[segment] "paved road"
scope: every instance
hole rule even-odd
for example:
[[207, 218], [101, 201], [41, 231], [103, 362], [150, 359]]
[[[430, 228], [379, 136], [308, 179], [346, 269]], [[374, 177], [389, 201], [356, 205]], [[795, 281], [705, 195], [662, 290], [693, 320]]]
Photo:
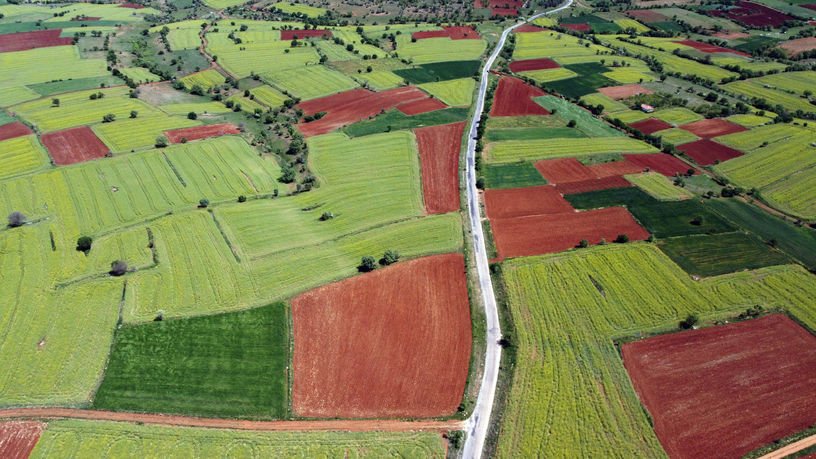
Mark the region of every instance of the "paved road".
[[528, 21], [569, 8], [574, 0], [567, 0], [561, 6], [535, 15], [504, 30], [493, 52], [489, 57], [483, 69], [474, 113], [470, 126], [466, 157], [466, 180], [468, 209], [480, 287], [484, 304], [487, 327], [487, 344], [483, 377], [474, 411], [466, 423], [466, 439], [463, 449], [463, 459], [477, 459], [481, 458], [493, 408], [501, 358], [501, 347], [498, 343], [501, 337], [501, 333], [495, 297], [489, 271], [489, 265], [481, 222], [481, 213], [476, 185], [475, 160], [476, 135], [479, 121], [483, 113], [490, 69], [504, 46], [506, 39], [513, 30]]

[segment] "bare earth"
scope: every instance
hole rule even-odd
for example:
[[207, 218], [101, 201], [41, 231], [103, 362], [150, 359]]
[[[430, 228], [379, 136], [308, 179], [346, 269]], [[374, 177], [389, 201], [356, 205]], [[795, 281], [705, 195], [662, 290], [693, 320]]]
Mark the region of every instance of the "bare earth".
[[786, 446], [778, 449], [759, 458], [761, 459], [781, 459], [814, 445], [816, 445], [816, 434], [803, 439]]

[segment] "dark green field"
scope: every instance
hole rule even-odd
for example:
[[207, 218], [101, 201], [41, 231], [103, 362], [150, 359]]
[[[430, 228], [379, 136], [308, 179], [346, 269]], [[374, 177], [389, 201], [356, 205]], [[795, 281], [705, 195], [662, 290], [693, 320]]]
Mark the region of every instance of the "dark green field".
[[673, 33], [677, 33], [682, 32], [683, 29], [681, 25], [676, 22], [672, 21], [667, 21], [663, 22], [652, 22], [647, 24], [651, 27], [663, 31]]
[[531, 162], [518, 162], [520, 163], [500, 164], [489, 164], [484, 167], [483, 172], [487, 188], [511, 188], [544, 185], [548, 183], [535, 168]]
[[352, 137], [356, 137], [392, 131], [404, 129], [410, 129], [419, 127], [446, 124], [466, 120], [469, 108], [450, 108], [412, 116], [406, 115], [397, 110], [391, 110], [370, 120], [362, 121], [351, 125], [345, 128], [344, 132]]
[[101, 20], [99, 21], [70, 21], [48, 22], [18, 22], [11, 22], [0, 24], [0, 34], [16, 33], [21, 32], [27, 32], [48, 29], [84, 27], [91, 27], [114, 26], [120, 24], [118, 21]]
[[606, 86], [617, 85], [617, 83], [601, 74], [607, 71], [607, 68], [599, 63], [593, 63], [566, 65], [564, 67], [578, 74], [578, 77], [544, 83], [546, 87], [568, 97], [577, 98], [594, 92], [599, 88]]
[[491, 142], [495, 141], [514, 140], [528, 140], [552, 138], [584, 138], [588, 136], [578, 129], [563, 127], [561, 128], [525, 128], [503, 129], [491, 129], [486, 132], [486, 140]]
[[564, 196], [577, 209], [588, 209], [618, 206], [626, 206], [635, 217], [656, 237], [660, 238], [698, 234], [709, 234], [735, 231], [733, 226], [707, 208], [707, 206], [696, 200], [669, 202], [656, 200], [647, 194], [636, 188], [619, 188]]
[[710, 235], [700, 235], [672, 238], [659, 241], [659, 247], [689, 274], [706, 277], [719, 275], [749, 269], [755, 269], [768, 266], [792, 263], [791, 259], [783, 253], [770, 247], [754, 236], [739, 232]]
[[117, 85], [124, 85], [124, 81], [111, 75], [109, 76], [95, 77], [70, 80], [57, 81], [30, 85], [28, 87], [42, 96], [49, 96], [55, 94], [89, 89], [100, 88], [103, 84], [107, 87]]
[[757, 36], [753, 36], [753, 37], [741, 39], [739, 44], [734, 46], [735, 49], [750, 53], [763, 47], [767, 46], [771, 46], [780, 41], [779, 40], [771, 37]]
[[286, 417], [288, 412], [288, 394], [289, 337], [286, 305], [281, 302], [265, 307], [233, 313], [124, 326], [116, 332], [111, 356], [104, 379], [94, 399], [93, 407], [99, 409], [145, 412], [157, 412], [212, 417], [257, 418], [272, 419]]
[[481, 66], [481, 62], [477, 60], [469, 61], [457, 61], [423, 64], [414, 68], [394, 70], [394, 73], [402, 77], [413, 84], [420, 84], [438, 81], [443, 81], [468, 77], [475, 75]]

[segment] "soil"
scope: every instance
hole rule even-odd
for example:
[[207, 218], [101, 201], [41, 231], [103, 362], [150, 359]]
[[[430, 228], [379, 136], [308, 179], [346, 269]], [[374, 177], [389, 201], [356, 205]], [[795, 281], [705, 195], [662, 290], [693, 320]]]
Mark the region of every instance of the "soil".
[[699, 42], [694, 40], [682, 40], [675, 43], [677, 43], [694, 48], [704, 53], [729, 53], [743, 56], [750, 57], [751, 55], [747, 53], [727, 48], [706, 43]]
[[747, 128], [723, 119], [714, 118], [716, 119], [706, 119], [686, 124], [679, 126], [680, 128], [692, 133], [701, 138], [708, 139], [729, 134], [746, 131]]
[[630, 10], [625, 13], [635, 19], [645, 23], [660, 22], [668, 21], [668, 17], [656, 11], [648, 10]]
[[562, 23], [561, 26], [567, 29], [575, 31], [586, 32], [590, 31], [591, 29], [590, 25], [586, 23]]
[[446, 254], [400, 262], [389, 267], [309, 291], [295, 298], [291, 304], [294, 341], [292, 406], [296, 416], [328, 418], [437, 417], [454, 414], [462, 398], [468, 372], [472, 338], [464, 257], [460, 254]]
[[423, 193], [426, 211], [431, 214], [436, 214], [452, 212], [460, 208], [458, 170], [461, 144], [465, 126], [464, 122], [419, 128], [414, 131], [417, 139], [421, 164]]
[[638, 165], [642, 171], [648, 170], [660, 173], [668, 177], [674, 176], [677, 174], [686, 174], [689, 169], [693, 169], [693, 167], [681, 160], [671, 155], [663, 153], [655, 153], [653, 154], [630, 154], [624, 155], [624, 158], [631, 163]]
[[597, 178], [606, 178], [616, 176], [620, 176], [642, 172], [642, 169], [639, 165], [632, 163], [625, 159], [624, 160], [595, 164], [587, 166], [594, 174]]
[[597, 178], [591, 169], [590, 169], [575, 158], [559, 158], [555, 159], [536, 161], [535, 166], [541, 175], [551, 183], [556, 184], [589, 180]]
[[794, 56], [800, 53], [816, 49], [816, 37], [808, 37], [786, 41], [780, 44], [779, 47], [787, 51], [789, 55]]
[[191, 127], [166, 131], [165, 135], [171, 143], [181, 143], [184, 139], [190, 141], [227, 135], [236, 135], [241, 133], [238, 127], [229, 123], [217, 124]]
[[32, 134], [32, 131], [24, 124], [20, 122], [14, 122], [0, 126], [0, 141], [11, 139]]
[[629, 124], [629, 126], [639, 131], [644, 134], [652, 134], [659, 131], [672, 128], [672, 125], [662, 120], [654, 118], [647, 119]]
[[510, 63], [509, 67], [512, 72], [519, 72], [546, 69], [560, 68], [559, 64], [553, 60], [548, 58], [541, 58], [539, 59], [521, 60]]
[[330, 30], [311, 29], [307, 30], [281, 30], [281, 40], [290, 41], [297, 38], [299, 39], [321, 37], [327, 38], [329, 37], [333, 37], [333, 32]]
[[617, 188], [624, 188], [633, 186], [632, 183], [621, 176], [610, 176], [608, 177], [572, 182], [557, 184], [556, 187], [563, 195], [573, 194]]
[[621, 348], [623, 359], [639, 397], [654, 420], [655, 431], [670, 458], [729, 458], [740, 457], [757, 448], [816, 424], [816, 338], [786, 315], [774, 314], [762, 318], [726, 325], [664, 335], [625, 344]]
[[32, 421], [11, 421], [7, 422], [0, 422], [0, 458], [9, 459], [27, 459], [34, 448], [38, 440], [46, 425], [44, 423]]
[[538, 115], [548, 115], [551, 113], [543, 107], [537, 104], [532, 98], [547, 95], [544, 91], [525, 83], [520, 79], [509, 77], [502, 77], [499, 81], [498, 86], [495, 92], [491, 109], [490, 116], [515, 116]]
[[443, 27], [442, 30], [426, 31], [414, 32], [411, 37], [417, 40], [429, 38], [451, 38], [452, 40], [471, 39], [479, 39], [481, 38], [478, 32], [470, 26], [451, 26], [447, 27]]
[[438, 99], [434, 98], [427, 98], [401, 104], [397, 106], [398, 110], [407, 115], [411, 116], [447, 108], [445, 104]]
[[698, 164], [705, 166], [714, 164], [738, 157], [743, 154], [739, 151], [707, 139], [701, 140], [680, 145], [677, 149], [693, 159]]
[[546, 31], [547, 29], [533, 25], [528, 23], [521, 26], [515, 29], [514, 33], [532, 33]]
[[566, 213], [574, 211], [573, 207], [566, 201], [555, 187], [548, 185], [540, 186], [506, 189], [487, 189], [484, 194], [486, 213], [489, 219], [519, 217], [533, 215]]
[[60, 37], [62, 29], [45, 30], [26, 32], [22, 32], [0, 35], [0, 53], [26, 50], [45, 47], [62, 46], [72, 45], [73, 39], [69, 37], [63, 38]]
[[601, 88], [598, 89], [599, 92], [615, 100], [625, 99], [640, 94], [651, 94], [654, 92], [638, 84], [627, 84], [625, 85], [613, 86]]
[[89, 126], [83, 126], [75, 128], [43, 134], [41, 141], [48, 151], [56, 165], [67, 165], [105, 157], [109, 149], [95, 134]]
[[751, 36], [750, 34], [742, 32], [719, 32], [712, 34], [712, 36], [726, 40], [734, 40], [742, 38], [747, 38]]

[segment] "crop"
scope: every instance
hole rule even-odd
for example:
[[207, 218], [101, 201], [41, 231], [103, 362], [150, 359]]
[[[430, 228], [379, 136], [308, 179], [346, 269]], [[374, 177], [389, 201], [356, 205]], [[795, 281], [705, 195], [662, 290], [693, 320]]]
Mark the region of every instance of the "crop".
[[170, 45], [171, 50], [176, 51], [190, 49], [196, 49], [202, 44], [199, 36], [200, 26], [200, 21], [191, 21], [195, 22], [194, 27], [177, 29], [172, 30], [167, 34], [167, 38]]
[[633, 19], [624, 18], [614, 20], [614, 23], [618, 25], [622, 30], [632, 29], [639, 33], [647, 32], [651, 30], [648, 27]]
[[662, 51], [656, 49], [627, 42], [615, 37], [611, 42], [616, 46], [621, 47], [636, 55], [640, 55], [654, 57], [663, 64], [664, 70], [704, 78], [716, 82], [737, 75], [734, 73], [713, 65], [707, 65], [675, 55], [670, 52]]
[[305, 100], [317, 98], [352, 89], [358, 87], [357, 83], [346, 75], [321, 65], [314, 65], [300, 68], [261, 74], [264, 81], [281, 90], [287, 91], [295, 96]]
[[619, 137], [598, 137], [591, 142], [578, 138], [565, 138], [519, 141], [509, 141], [492, 143], [489, 148], [488, 161], [502, 163], [512, 162], [520, 160], [542, 159], [571, 156], [583, 156], [596, 154], [625, 152], [630, 153], [649, 153], [658, 151], [649, 144], [630, 138], [617, 136]]
[[434, 96], [449, 106], [469, 106], [472, 101], [473, 94], [475, 87], [475, 81], [469, 78], [458, 79], [440, 82], [427, 83], [420, 85], [422, 89]]
[[326, 13], [326, 9], [311, 6], [298, 3], [294, 3], [285, 1], [281, 1], [272, 5], [273, 7], [290, 14], [302, 14], [308, 17], [318, 17]]
[[669, 201], [682, 200], [692, 198], [693, 194], [685, 189], [675, 185], [665, 176], [659, 173], [654, 172], [642, 173], [644, 174], [628, 175], [625, 178], [653, 197], [659, 200]]
[[[714, 167], [720, 172], [738, 185], [749, 188], [753, 187], [760, 188], [765, 187], [790, 176], [795, 177], [795, 181], [801, 180], [796, 174], [805, 169], [816, 166], [816, 159], [812, 154], [812, 147], [808, 143], [812, 137], [804, 133], [787, 139], [772, 143], [764, 147], [755, 149], [749, 154], [730, 160]], [[739, 142], [748, 141], [759, 142], [762, 137], [753, 138], [754, 134], [749, 134], [749, 137], [737, 138], [729, 138], [729, 141], [735, 141]]]
[[655, 111], [652, 115], [654, 117], [662, 120], [666, 122], [677, 126], [701, 120], [703, 117], [695, 112], [682, 107], [673, 107]]
[[490, 164], [486, 165], [483, 172], [487, 188], [511, 188], [542, 185], [548, 184], [531, 162], [517, 162], [519, 163], [497, 164]]
[[[758, 98], [763, 99], [774, 105], [780, 104], [786, 109], [791, 111], [802, 110], [806, 112], [812, 112], [816, 111], [816, 107], [800, 96], [779, 90], [764, 82], [760, 78], [737, 81], [723, 85], [722, 88], [733, 93], [746, 96], [750, 98]], [[792, 72], [786, 72], [785, 75]]]
[[48, 163], [47, 156], [35, 136], [31, 135], [0, 141], [0, 164], [4, 165], [0, 173], [0, 178], [4, 178], [36, 170], [44, 166]]
[[397, 36], [397, 49], [400, 57], [409, 59], [416, 64], [421, 64], [437, 62], [479, 59], [487, 47], [484, 39], [473, 39], [453, 40], [449, 38], [430, 38], [418, 40], [412, 44], [409, 33]]
[[101, 123], [94, 126], [93, 130], [102, 141], [114, 152], [128, 152], [133, 149], [139, 149], [152, 148], [157, 137], [161, 135], [166, 131], [176, 129], [200, 125], [202, 123], [179, 117], [167, 116], [160, 112], [150, 112], [143, 114], [139, 112], [139, 117], [134, 119], [128, 118], [119, 119], [112, 123]]
[[[320, 58], [317, 52], [311, 47], [290, 48], [290, 41], [279, 40], [279, 31], [260, 32], [265, 34], [265, 40], [255, 42], [236, 44], [228, 37], [228, 33], [218, 26], [221, 32], [207, 34], [208, 50], [212, 55], [218, 56], [219, 65], [232, 74], [240, 78], [248, 77], [251, 73], [262, 74], [297, 68], [303, 68], [308, 64], [317, 66]], [[251, 32], [236, 33], [241, 37], [252, 33], [257, 34], [261, 31]], [[258, 23], [253, 21], [251, 27], [256, 27]]]
[[572, 120], [576, 121], [576, 129], [591, 137], [604, 137], [623, 136], [620, 132], [594, 117], [590, 112], [579, 106], [571, 103], [561, 98], [547, 95], [547, 96], [536, 97], [535, 101], [552, 112], [554, 116], [561, 118], [565, 124]]
[[226, 80], [217, 70], [212, 69], [208, 69], [203, 71], [191, 74], [184, 77], [179, 80], [183, 83], [186, 88], [190, 89], [197, 85], [205, 91], [214, 87], [224, 84]]
[[141, 67], [129, 67], [120, 69], [121, 73], [127, 77], [134, 82], [139, 84], [160, 81], [161, 77], [157, 76], [146, 69]]
[[587, 56], [595, 56], [598, 51], [609, 51], [607, 47], [591, 44], [585, 46], [578, 43], [579, 39], [571, 35], [549, 32], [543, 32], [541, 33], [522, 33], [517, 35], [516, 46], [513, 55], [513, 60], [521, 60], [546, 57], [551, 58], [564, 65], [560, 58], [564, 57]]
[[687, 236], [667, 239], [660, 241], [659, 246], [662, 250], [688, 273], [699, 276], [714, 276], [747, 269], [755, 269], [768, 266], [792, 263], [792, 259], [783, 253], [775, 250], [761, 240], [754, 236], [743, 233], [724, 233], [722, 234]]

